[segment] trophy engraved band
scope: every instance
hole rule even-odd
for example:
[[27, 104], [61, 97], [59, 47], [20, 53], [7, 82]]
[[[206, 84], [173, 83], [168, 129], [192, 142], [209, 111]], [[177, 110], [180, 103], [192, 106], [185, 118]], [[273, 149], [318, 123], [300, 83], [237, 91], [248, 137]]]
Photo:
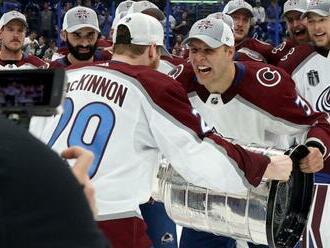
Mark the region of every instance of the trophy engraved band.
[[[236, 194], [229, 194], [225, 192], [217, 192], [204, 188], [195, 186], [189, 183], [183, 178], [164, 160], [161, 164], [158, 174], [158, 191], [152, 196], [157, 200], [164, 202], [167, 213], [177, 224], [198, 230], [231, 237], [235, 239], [241, 239], [260, 244], [270, 245], [268, 247], [285, 248], [294, 247], [299, 240], [306, 224], [309, 210], [312, 202], [313, 190], [313, 174], [305, 174], [300, 171], [292, 154], [290, 156], [294, 162], [294, 168], [289, 180], [286, 182], [281, 182], [273, 180], [263, 179], [258, 187], [251, 186], [247, 191]], [[263, 154], [269, 156], [284, 154], [286, 151], [277, 149], [271, 147], [265, 148], [252, 144], [242, 146], [247, 150]], [[306, 146], [299, 146], [294, 151], [296, 154], [308, 152]]]

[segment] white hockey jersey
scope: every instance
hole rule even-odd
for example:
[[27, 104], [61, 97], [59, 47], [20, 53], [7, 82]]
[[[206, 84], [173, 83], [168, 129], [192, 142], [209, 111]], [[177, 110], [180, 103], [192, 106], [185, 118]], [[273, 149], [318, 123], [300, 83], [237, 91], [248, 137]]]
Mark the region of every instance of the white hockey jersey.
[[189, 181], [196, 185], [220, 191], [235, 192], [245, 190], [248, 183], [242, 176], [243, 172], [250, 183], [258, 186], [270, 158], [245, 151], [240, 147], [225, 141], [219, 136], [210, 132], [201, 120], [198, 113], [191, 108], [185, 91], [179, 83], [162, 74], [143, 66], [132, 66], [123, 63], [111, 62], [109, 68], [93, 66], [88, 66], [67, 71], [68, 82], [63, 114], [48, 120], [40, 135], [41, 139], [58, 152], [62, 151], [69, 146], [79, 145], [86, 148], [95, 153], [95, 160], [89, 172], [96, 190], [96, 201], [99, 212], [97, 219], [102, 220], [134, 216], [139, 215], [139, 204], [146, 202], [150, 198], [153, 172], [157, 167], [160, 154], [164, 154], [178, 172]]

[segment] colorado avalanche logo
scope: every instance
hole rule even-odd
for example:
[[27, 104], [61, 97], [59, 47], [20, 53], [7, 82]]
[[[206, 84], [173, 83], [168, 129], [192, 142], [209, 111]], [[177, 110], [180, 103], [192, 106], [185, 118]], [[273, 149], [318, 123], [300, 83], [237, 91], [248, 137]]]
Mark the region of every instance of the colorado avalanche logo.
[[259, 83], [266, 87], [273, 87], [277, 85], [281, 80], [281, 76], [279, 72], [275, 70], [271, 70], [270, 67], [264, 67], [257, 71], [256, 76]]
[[316, 103], [316, 107], [317, 111], [323, 112], [327, 112], [330, 113], [330, 86], [329, 86], [322, 92], [318, 98]]

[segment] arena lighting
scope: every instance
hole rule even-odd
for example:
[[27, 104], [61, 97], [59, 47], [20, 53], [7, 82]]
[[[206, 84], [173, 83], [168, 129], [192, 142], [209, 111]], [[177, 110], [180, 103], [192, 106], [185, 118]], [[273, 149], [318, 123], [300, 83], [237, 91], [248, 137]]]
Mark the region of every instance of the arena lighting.
[[214, 0], [203, 0], [205, 1], [201, 0], [203, 1], [193, 0], [171, 0], [171, 3], [201, 3], [201, 4], [205, 3], [206, 4], [217, 3], [220, 1]]

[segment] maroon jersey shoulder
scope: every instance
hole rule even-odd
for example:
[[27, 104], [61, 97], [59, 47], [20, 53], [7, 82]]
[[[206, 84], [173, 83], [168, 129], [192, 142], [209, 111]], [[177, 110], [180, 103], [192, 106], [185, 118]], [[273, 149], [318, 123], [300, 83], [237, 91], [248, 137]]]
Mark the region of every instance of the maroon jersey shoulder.
[[264, 42], [254, 38], [248, 38], [241, 42], [241, 43], [236, 45], [235, 47], [236, 51], [238, 51], [243, 48], [247, 48], [258, 53], [263, 56], [266, 61], [268, 61], [271, 55], [271, 52], [273, 48], [271, 44]]
[[109, 40], [104, 39], [100, 38], [102, 39], [98, 39], [96, 43], [96, 46], [99, 48], [104, 48], [111, 47], [113, 44], [113, 42]]
[[20, 66], [26, 64], [30, 64], [38, 68], [47, 68], [49, 67], [49, 63], [47, 63], [39, 58], [33, 55], [27, 55], [29, 56], [24, 56], [22, 60], [16, 65]]
[[278, 67], [282, 68], [288, 73], [291, 75], [292, 73], [298, 66], [300, 64], [311, 54], [315, 51], [315, 47], [309, 44], [304, 44], [306, 45], [295, 46], [297, 47], [292, 47], [280, 60], [277, 65]]
[[113, 59], [112, 58], [112, 52], [109, 50], [103, 50], [101, 51], [100, 52], [100, 58], [97, 58], [96, 56], [95, 60], [104, 61]]
[[294, 82], [289, 75], [283, 70], [272, 65], [256, 62], [247, 62], [239, 62], [244, 65], [245, 71], [239, 87], [238, 94], [245, 99], [261, 109], [266, 111], [274, 116], [284, 118], [293, 122], [294, 120], [290, 118], [288, 109], [290, 106], [295, 109], [295, 102], [297, 95]]
[[278, 46], [273, 48], [271, 52], [271, 55], [269, 59], [268, 63], [275, 65], [277, 65], [281, 58], [285, 56], [289, 51], [292, 48], [296, 46], [296, 44], [293, 40], [289, 39], [290, 40], [284, 41], [279, 45]]
[[173, 65], [177, 65], [186, 63], [187, 59], [186, 59], [172, 55], [173, 56], [166, 56], [162, 55], [161, 58], [163, 60], [165, 60], [173, 64]]

